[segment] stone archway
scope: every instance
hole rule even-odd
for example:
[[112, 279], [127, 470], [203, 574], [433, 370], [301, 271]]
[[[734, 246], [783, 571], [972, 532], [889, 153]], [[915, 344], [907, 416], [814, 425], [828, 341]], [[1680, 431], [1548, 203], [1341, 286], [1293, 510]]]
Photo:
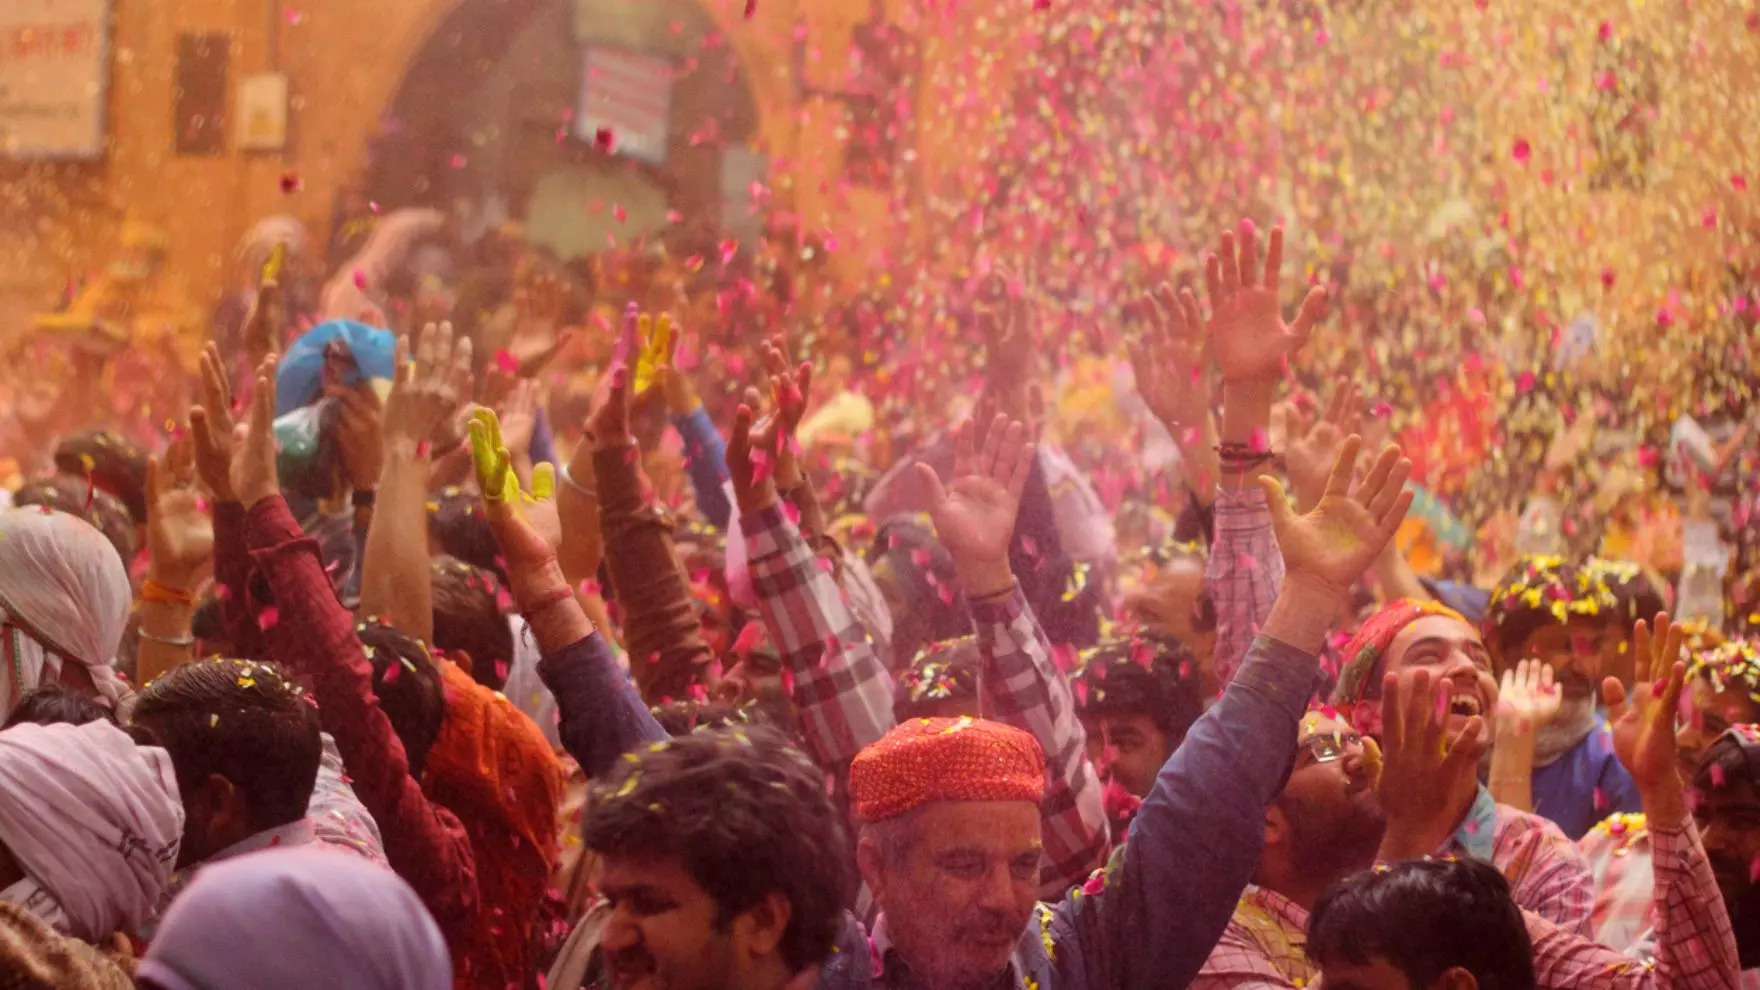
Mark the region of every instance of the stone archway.
[[[462, 0], [439, 17], [412, 55], [378, 125], [356, 210], [369, 200], [382, 210], [411, 205], [457, 207], [526, 220], [534, 208], [548, 222], [559, 209], [572, 213], [614, 196], [630, 233], [642, 233], [643, 223], [674, 210], [693, 219], [695, 226], [715, 225], [727, 208], [728, 178], [752, 169], [756, 153], [774, 147], [774, 122], [785, 115], [776, 100], [759, 94], [762, 75], [744, 69], [765, 44], [761, 32], [725, 25], [723, 12], [692, 0], [631, 4], [623, 0]], [[569, 125], [580, 90], [583, 53], [591, 45], [665, 58], [677, 67], [665, 162], [651, 165], [603, 153]]]

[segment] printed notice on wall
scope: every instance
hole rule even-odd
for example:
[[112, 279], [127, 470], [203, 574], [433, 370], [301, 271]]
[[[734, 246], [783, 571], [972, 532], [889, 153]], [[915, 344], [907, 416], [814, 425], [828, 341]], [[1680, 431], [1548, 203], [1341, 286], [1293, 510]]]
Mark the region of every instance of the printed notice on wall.
[[91, 159], [103, 155], [109, 57], [108, 14], [111, 0], [0, 0], [0, 157], [16, 159]]

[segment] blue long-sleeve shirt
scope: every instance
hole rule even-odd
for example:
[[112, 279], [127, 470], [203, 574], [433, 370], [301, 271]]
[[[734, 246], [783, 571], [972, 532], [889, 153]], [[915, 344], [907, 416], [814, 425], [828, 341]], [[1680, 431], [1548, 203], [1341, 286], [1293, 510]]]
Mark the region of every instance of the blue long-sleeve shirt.
[[672, 422], [682, 438], [686, 455], [686, 470], [695, 494], [697, 508], [710, 523], [718, 529], [726, 531], [732, 515], [732, 508], [723, 485], [728, 478], [725, 443], [701, 405], [689, 413], [675, 417]]
[[544, 656], [538, 663], [539, 675], [556, 699], [559, 714], [558, 733], [565, 749], [592, 779], [608, 771], [619, 757], [642, 745], [666, 740], [668, 735], [643, 702], [628, 673], [619, 666], [603, 637], [595, 632], [560, 651]]
[[[1129, 841], [1106, 868], [1056, 906], [1041, 904], [1015, 948], [1008, 977], [1016, 990], [1158, 990], [1190, 984], [1223, 932], [1243, 890], [1258, 865], [1263, 842], [1263, 810], [1283, 786], [1317, 665], [1316, 657], [1263, 635], [1257, 640], [1219, 702], [1200, 718], [1166, 765], [1133, 822]], [[818, 990], [915, 990], [908, 966], [899, 965], [881, 938], [875, 941], [880, 967], [875, 973], [867, 933], [853, 915], [847, 918], [837, 951], [821, 972]]]

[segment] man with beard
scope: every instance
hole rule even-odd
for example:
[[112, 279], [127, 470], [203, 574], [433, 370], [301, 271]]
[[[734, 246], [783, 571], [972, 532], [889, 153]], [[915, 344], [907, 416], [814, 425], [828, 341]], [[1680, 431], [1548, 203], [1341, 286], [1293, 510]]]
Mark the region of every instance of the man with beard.
[[[1332, 702], [1366, 735], [1380, 737], [1383, 677], [1422, 672], [1446, 688], [1446, 725], [1451, 733], [1462, 732], [1470, 721], [1481, 718], [1487, 726], [1486, 739], [1499, 739], [1498, 686], [1491, 674], [1491, 659], [1477, 629], [1456, 612], [1436, 602], [1404, 599], [1387, 604], [1364, 624], [1343, 650], [1346, 659]], [[1454, 833], [1428, 854], [1470, 856], [1493, 863], [1505, 873], [1518, 904], [1571, 931], [1588, 936], [1593, 887], [1587, 864], [1574, 844], [1551, 821], [1496, 802], [1488, 789], [1479, 786], [1453, 796]]]
[[1484, 642], [1498, 671], [1508, 671], [1524, 658], [1544, 662], [1552, 667], [1563, 699], [1557, 716], [1533, 732], [1531, 792], [1534, 812], [1554, 822], [1575, 841], [1609, 813], [1638, 811], [1639, 797], [1630, 776], [1614, 757], [1605, 722], [1597, 711], [1595, 686], [1604, 675], [1603, 660], [1626, 636], [1618, 598], [1604, 580], [1605, 568], [1577, 568], [1555, 557], [1530, 556], [1520, 560], [1495, 591], [1483, 624]]
[[[1475, 770], [1484, 723], [1471, 718], [1457, 734], [1437, 715], [1452, 689], [1445, 681], [1432, 685], [1427, 669], [1384, 678], [1380, 717], [1387, 753], [1324, 712], [1304, 718], [1298, 756], [1284, 793], [1266, 812], [1266, 845], [1259, 872], [1193, 990], [1268, 990], [1316, 985], [1321, 969], [1308, 953], [1309, 915], [1328, 887], [1372, 863], [1390, 864], [1419, 859], [1448, 824], [1458, 796], [1478, 789]], [[1550, 990], [1728, 989], [1736, 980], [1736, 948], [1723, 907], [1709, 896], [1715, 881], [1673, 769], [1672, 707], [1678, 700], [1685, 670], [1672, 660], [1679, 648], [1678, 634], [1652, 641], [1645, 632], [1639, 661], [1647, 672], [1661, 672], [1665, 689], [1658, 694], [1645, 679], [1629, 706], [1616, 680], [1604, 687], [1614, 718], [1618, 755], [1636, 769], [1648, 810], [1666, 824], [1655, 863], [1652, 909], [1658, 918], [1659, 943], [1652, 959], [1627, 956], [1561, 928], [1524, 907], [1521, 916], [1533, 949], [1536, 986]]]

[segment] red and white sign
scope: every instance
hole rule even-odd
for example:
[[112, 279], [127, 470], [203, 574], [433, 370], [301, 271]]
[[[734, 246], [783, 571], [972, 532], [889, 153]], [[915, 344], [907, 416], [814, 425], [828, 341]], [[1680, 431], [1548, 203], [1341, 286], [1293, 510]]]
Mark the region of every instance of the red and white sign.
[[602, 131], [609, 132], [611, 151], [654, 165], [663, 165], [667, 155], [671, 95], [675, 69], [668, 59], [600, 46], [590, 46], [585, 50], [580, 100], [575, 123], [576, 136], [587, 141], [597, 141]]
[[109, 49], [109, 0], [0, 0], [0, 157], [30, 159], [87, 159], [101, 157], [104, 151]]

